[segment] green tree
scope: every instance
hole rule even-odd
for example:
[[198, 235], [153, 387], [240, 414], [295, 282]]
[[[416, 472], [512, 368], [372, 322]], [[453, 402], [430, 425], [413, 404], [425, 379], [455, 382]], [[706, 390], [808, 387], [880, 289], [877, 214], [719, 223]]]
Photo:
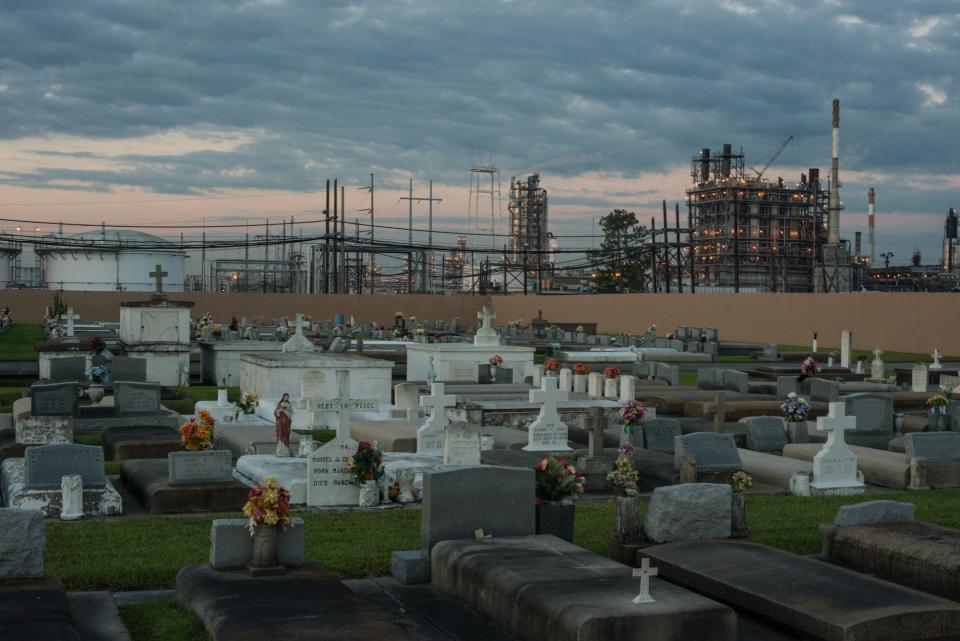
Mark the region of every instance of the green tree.
[[644, 245], [647, 238], [647, 229], [639, 223], [634, 213], [621, 209], [615, 209], [599, 221], [604, 234], [604, 239], [598, 249], [588, 252], [588, 256], [594, 264], [594, 290], [599, 293], [611, 293], [644, 292], [648, 290], [649, 255], [644, 250]]

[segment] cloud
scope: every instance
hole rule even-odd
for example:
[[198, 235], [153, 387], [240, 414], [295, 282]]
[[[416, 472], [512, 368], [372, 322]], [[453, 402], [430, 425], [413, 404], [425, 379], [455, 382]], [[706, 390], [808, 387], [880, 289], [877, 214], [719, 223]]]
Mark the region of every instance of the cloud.
[[923, 107], [941, 107], [948, 103], [947, 94], [941, 89], [928, 83], [917, 83], [916, 86], [924, 98]]

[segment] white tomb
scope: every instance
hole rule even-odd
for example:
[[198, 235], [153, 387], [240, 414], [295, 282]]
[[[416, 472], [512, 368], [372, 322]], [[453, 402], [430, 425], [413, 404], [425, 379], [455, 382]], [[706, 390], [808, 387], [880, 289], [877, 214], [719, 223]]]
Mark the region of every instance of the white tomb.
[[239, 408], [227, 399], [228, 391], [226, 388], [218, 388], [218, 399], [215, 401], [199, 401], [195, 403], [194, 410], [194, 418], [198, 415], [201, 410], [206, 410], [214, 420], [216, 426], [221, 426], [225, 423], [233, 423], [238, 419]]
[[814, 493], [829, 494], [854, 494], [862, 492], [864, 487], [857, 470], [857, 458], [845, 443], [844, 431], [856, 429], [856, 416], [845, 416], [845, 402], [830, 402], [828, 417], [817, 417], [817, 430], [829, 432], [826, 443], [815, 456], [813, 462], [813, 479], [809, 485]]
[[307, 459], [307, 506], [359, 505], [359, 488], [353, 483], [353, 477], [347, 467], [348, 459], [355, 454], [358, 444], [350, 435], [350, 420], [352, 409], [357, 403], [364, 403], [350, 398], [350, 373], [346, 370], [336, 370], [337, 398], [330, 402], [336, 414], [336, 434], [335, 438], [312, 452]]
[[522, 383], [529, 366], [533, 364], [535, 347], [512, 345], [499, 345], [481, 346], [462, 343], [408, 343], [407, 348], [407, 359], [406, 380], [411, 381], [427, 381], [432, 356], [437, 382], [479, 382], [479, 366], [488, 363], [491, 356], [498, 355], [504, 359], [501, 367], [512, 369], [513, 383]]
[[444, 439], [446, 427], [450, 424], [446, 416], [446, 408], [455, 406], [457, 400], [455, 395], [448, 395], [444, 393], [444, 383], [431, 383], [431, 395], [420, 396], [420, 407], [431, 409], [426, 421], [417, 431], [417, 453], [422, 455], [443, 456], [444, 452]]
[[557, 403], [569, 400], [569, 391], [558, 389], [558, 382], [556, 377], [544, 377], [541, 382], [541, 389], [529, 391], [529, 403], [540, 405], [540, 410], [538, 415], [528, 428], [528, 444], [522, 448], [526, 451], [567, 451], [571, 449], [568, 445], [568, 426], [561, 420], [557, 410]]

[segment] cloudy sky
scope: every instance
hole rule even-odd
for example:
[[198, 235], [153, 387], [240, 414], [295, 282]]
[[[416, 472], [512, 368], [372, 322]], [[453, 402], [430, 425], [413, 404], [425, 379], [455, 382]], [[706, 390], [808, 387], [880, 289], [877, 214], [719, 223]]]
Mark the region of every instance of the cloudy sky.
[[[405, 225], [407, 180], [414, 179], [415, 196], [426, 196], [426, 180], [434, 180], [435, 220], [439, 230], [464, 231], [472, 162], [492, 160], [500, 169], [504, 198], [511, 176], [539, 170], [551, 199], [551, 228], [568, 248], [584, 246], [595, 219], [617, 206], [633, 210], [648, 221], [662, 198], [679, 201], [689, 181], [689, 160], [700, 147], [734, 143], [757, 166], [789, 135], [796, 137], [767, 175], [794, 179], [809, 166], [830, 167], [830, 99], [842, 99], [841, 166], [844, 237], [865, 228], [866, 189], [877, 188], [878, 251], [895, 251], [894, 262], [906, 261], [916, 246], [931, 263], [938, 252], [946, 208], [960, 206], [960, 3], [955, 0], [743, 0], [583, 2], [516, 2], [197, 0], [3, 0], [0, 11], [0, 218], [85, 223], [213, 223], [316, 218], [325, 179], [338, 177], [348, 185], [348, 219], [361, 215], [370, 198], [360, 187], [376, 174], [378, 223]], [[426, 207], [420, 205], [414, 225], [425, 225]]]

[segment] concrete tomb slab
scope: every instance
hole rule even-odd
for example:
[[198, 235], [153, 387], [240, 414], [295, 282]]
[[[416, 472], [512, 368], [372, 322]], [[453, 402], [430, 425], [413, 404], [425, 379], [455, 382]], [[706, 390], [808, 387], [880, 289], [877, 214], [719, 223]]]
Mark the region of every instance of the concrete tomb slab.
[[199, 482], [178, 485], [169, 483], [169, 461], [161, 459], [126, 460], [121, 467], [121, 479], [126, 487], [148, 513], [156, 514], [236, 512], [246, 500], [249, 489], [245, 484], [231, 477], [222, 481]]
[[731, 536], [731, 487], [727, 484], [688, 483], [680, 485], [656, 488], [653, 493], [643, 521], [643, 532], [649, 540], [661, 543], [682, 540], [722, 539]]
[[772, 452], [781, 453], [783, 447], [789, 443], [783, 419], [775, 416], [759, 416], [741, 419], [740, 422], [746, 425], [746, 449], [762, 452]]
[[101, 443], [106, 458], [110, 460], [122, 461], [136, 459], [165, 459], [169, 453], [183, 451], [184, 449], [180, 435], [178, 431], [167, 427], [157, 426], [134, 426], [132, 427], [112, 427], [104, 429], [101, 435]]

